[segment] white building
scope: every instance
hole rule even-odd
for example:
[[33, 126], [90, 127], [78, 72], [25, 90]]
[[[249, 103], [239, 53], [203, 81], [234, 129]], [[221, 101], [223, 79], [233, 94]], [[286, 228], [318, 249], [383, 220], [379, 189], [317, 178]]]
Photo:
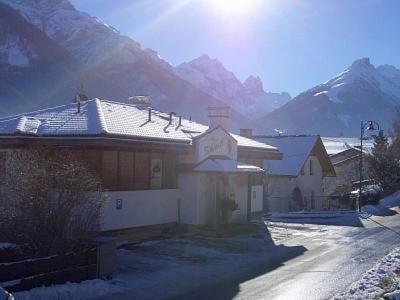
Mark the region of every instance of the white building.
[[[345, 143], [346, 147], [339, 147], [340, 143], [336, 143], [335, 147], [332, 142], [328, 142], [328, 148], [332, 154], [328, 155], [335, 169], [336, 177], [329, 177], [324, 180], [324, 190], [330, 195], [340, 196], [352, 190], [352, 184], [355, 182], [359, 182], [360, 176], [360, 156], [361, 150], [358, 148], [352, 147]], [[365, 159], [368, 154], [367, 152], [363, 151], [363, 157], [364, 155], [362, 175], [364, 180], [369, 179], [369, 164], [367, 159]], [[351, 203], [347, 204], [351, 206]]]
[[324, 146], [319, 136], [254, 136], [253, 138], [261, 142], [277, 147], [283, 154], [282, 160], [264, 160], [263, 166], [267, 175], [265, 179], [265, 197], [269, 211], [276, 211], [280, 212], [304, 210], [321, 210], [330, 209], [330, 203], [323, 188], [323, 181], [325, 177], [331, 177], [335, 176], [335, 172]]
[[101, 231], [110, 231], [159, 225], [180, 224], [196, 225], [209, 223], [217, 224], [223, 221], [224, 205], [231, 200], [238, 206], [233, 215], [233, 222], [247, 222], [251, 214], [263, 210], [262, 161], [281, 159], [281, 153], [274, 147], [267, 144], [233, 134], [229, 132], [229, 108], [209, 108], [210, 125], [206, 126], [181, 117], [156, 111], [142, 104], [130, 104], [94, 99], [0, 119], [0, 148], [7, 150], [36, 143], [58, 147], [60, 151], [72, 151], [83, 158], [93, 170], [101, 176], [105, 190], [106, 201]]

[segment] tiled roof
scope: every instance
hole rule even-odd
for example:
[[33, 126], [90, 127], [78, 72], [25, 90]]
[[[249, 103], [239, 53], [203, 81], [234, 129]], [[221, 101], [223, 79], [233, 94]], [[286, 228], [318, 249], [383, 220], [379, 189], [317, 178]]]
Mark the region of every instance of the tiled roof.
[[[96, 99], [81, 102], [80, 112], [78, 114], [77, 103], [72, 103], [56, 107], [9, 117], [0, 119], [0, 136], [11, 136], [22, 135], [42, 137], [91, 136], [120, 137], [130, 139], [140, 139], [188, 144], [192, 143], [192, 139], [206, 131], [209, 127], [187, 119], [182, 118], [179, 126], [179, 118], [174, 116], [171, 125], [169, 121], [170, 115], [156, 110], [152, 110], [151, 121], [148, 120], [148, 110], [140, 109], [134, 105]], [[238, 146], [259, 150], [272, 150], [276, 152], [276, 148], [266, 144], [234, 134], [230, 134], [238, 141]]]

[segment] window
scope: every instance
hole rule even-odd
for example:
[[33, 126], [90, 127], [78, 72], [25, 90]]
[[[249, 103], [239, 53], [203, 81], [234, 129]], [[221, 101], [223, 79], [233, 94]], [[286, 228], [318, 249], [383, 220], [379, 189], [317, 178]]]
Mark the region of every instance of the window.
[[103, 183], [106, 188], [109, 189], [115, 189], [118, 185], [118, 152], [116, 151], [104, 151], [102, 154], [102, 171], [101, 169]]
[[150, 188], [155, 189], [161, 189], [163, 186], [163, 160], [161, 155], [159, 154], [153, 154], [151, 155], [150, 164]]
[[152, 189], [173, 188], [177, 188], [177, 155], [173, 153], [151, 153], [143, 151], [111, 151], [85, 150], [83, 156], [90, 169], [99, 173], [102, 179], [104, 188], [108, 190], [141, 190]]
[[310, 158], [309, 164], [310, 170], [310, 175], [312, 176], [314, 172], [313, 169], [313, 162]]
[[135, 164], [134, 166], [135, 158], [135, 153], [133, 152], [119, 152], [119, 188], [123, 190], [129, 189], [133, 187], [134, 186], [135, 178]]

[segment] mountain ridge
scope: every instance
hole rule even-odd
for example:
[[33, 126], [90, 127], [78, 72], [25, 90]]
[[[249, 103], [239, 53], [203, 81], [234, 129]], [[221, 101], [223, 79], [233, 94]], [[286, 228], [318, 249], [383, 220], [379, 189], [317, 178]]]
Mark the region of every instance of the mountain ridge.
[[[360, 120], [366, 120], [375, 119], [381, 123], [383, 129], [389, 130], [396, 108], [400, 105], [400, 82], [396, 82], [399, 70], [392, 66], [383, 68], [373, 66], [368, 58], [362, 58], [354, 61], [350, 67], [327, 81], [303, 92], [281, 107], [263, 117], [260, 122], [264, 124], [263, 129], [269, 132], [278, 129], [291, 134], [304, 133], [328, 135], [355, 135], [359, 134]], [[396, 79], [388, 80], [388, 76]]]
[[[64, 48], [85, 67], [85, 72], [99, 74], [104, 81], [116, 86], [120, 92], [113, 97], [107, 97], [112, 100], [125, 101], [132, 95], [150, 95], [153, 101], [152, 105], [161, 110], [172, 111], [191, 117], [199, 121], [208, 122], [207, 115], [207, 107], [226, 105], [222, 101], [202, 91], [174, 74], [154, 58], [154, 54], [142, 49], [139, 43], [128, 37], [120, 35], [118, 31], [112, 27], [103, 23], [98, 19], [87, 14], [77, 11], [69, 1], [65, 0], [1, 0], [1, 2], [9, 5], [30, 23], [43, 32], [51, 39]], [[249, 120], [240, 113], [232, 109], [232, 122], [235, 128], [249, 125]], [[97, 97], [105, 94], [94, 91], [88, 96]], [[154, 59], [149, 59], [152, 54]]]
[[247, 116], [251, 117], [260, 116], [275, 109], [289, 101], [292, 97], [286, 92], [278, 93], [268, 92], [264, 91], [262, 80], [258, 76], [250, 75], [243, 83], [238, 79], [233, 72], [227, 70], [223, 64], [217, 59], [211, 59], [208, 55], [204, 54], [199, 57], [179, 65], [174, 69], [174, 73], [191, 83], [195, 86], [221, 100], [236, 109], [243, 112]]

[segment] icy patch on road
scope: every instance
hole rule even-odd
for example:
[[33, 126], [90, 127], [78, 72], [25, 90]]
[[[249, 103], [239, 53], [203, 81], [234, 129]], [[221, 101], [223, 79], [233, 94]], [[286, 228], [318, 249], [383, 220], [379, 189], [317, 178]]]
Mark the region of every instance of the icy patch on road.
[[393, 290], [399, 289], [400, 279], [400, 248], [396, 248], [376, 264], [375, 267], [366, 272], [360, 280], [352, 284], [347, 291], [335, 296], [333, 299], [338, 300], [351, 299], [380, 299], [385, 293], [395, 291]]

